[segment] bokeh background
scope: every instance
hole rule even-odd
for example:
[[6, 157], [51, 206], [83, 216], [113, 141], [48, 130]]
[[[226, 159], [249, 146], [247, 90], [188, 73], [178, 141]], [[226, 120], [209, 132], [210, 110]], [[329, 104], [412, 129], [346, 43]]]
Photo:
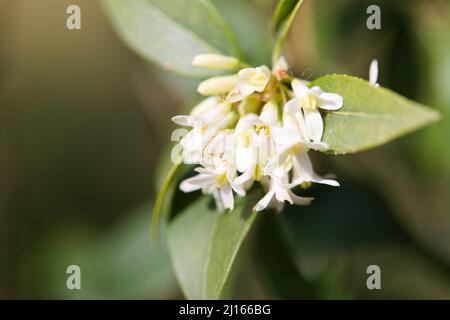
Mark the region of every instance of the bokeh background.
[[[159, 299], [182, 298], [165, 249], [156, 252], [151, 244], [149, 230], [152, 201], [157, 190], [156, 178], [162, 174], [157, 162], [167, 147], [172, 127], [170, 117], [192, 106], [199, 98], [195, 93], [196, 80], [180, 80], [149, 64], [135, 55], [118, 39], [97, 0], [0, 0], [0, 298], [42, 299], [115, 298]], [[314, 187], [311, 191], [318, 198], [312, 207], [290, 209], [282, 219], [288, 241], [261, 243], [245, 249], [235, 297], [254, 298], [303, 298], [302, 282], [305, 278], [321, 298], [363, 298], [450, 299], [450, 293], [450, 100], [450, 2], [443, 0], [416, 0], [412, 1], [310, 0], [305, 3], [289, 35], [286, 56], [295, 73], [305, 78], [314, 78], [327, 73], [346, 73], [367, 78], [370, 61], [376, 57], [380, 63], [379, 84], [441, 111], [441, 122], [379, 148], [350, 156], [326, 156], [315, 154], [318, 173], [334, 172], [343, 186], [338, 189]], [[265, 34], [252, 35], [251, 25], [263, 25], [263, 31], [269, 31], [271, 14], [276, 4], [274, 0], [241, 0], [239, 6], [231, 7], [235, 1], [213, 0], [227, 15], [234, 29], [249, 36], [249, 42], [264, 39]], [[275, 261], [281, 246], [293, 256], [290, 267], [301, 273], [302, 279], [283, 279], [284, 270], [278, 264], [266, 269], [260, 265]], [[382, 291], [369, 291], [366, 287], [366, 266], [378, 264], [382, 271]], [[82, 271], [82, 291], [71, 291], [66, 288], [66, 266], [78, 264]], [[366, 9], [369, 4], [379, 4], [382, 10], [382, 29], [371, 31], [366, 28]], [[66, 30], [66, 7], [71, 4], [80, 5], [82, 12], [82, 30]], [[267, 46], [261, 43], [261, 59], [265, 57]], [[258, 232], [271, 232], [270, 227], [263, 224]], [[242, 19], [244, 11], [252, 15], [250, 19]]]

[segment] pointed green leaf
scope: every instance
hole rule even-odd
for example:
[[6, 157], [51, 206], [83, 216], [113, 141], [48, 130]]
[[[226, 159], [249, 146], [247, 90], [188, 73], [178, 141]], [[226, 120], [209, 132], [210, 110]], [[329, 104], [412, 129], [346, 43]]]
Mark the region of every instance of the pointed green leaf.
[[203, 53], [218, 53], [239, 56], [240, 52], [234, 36], [224, 19], [209, 0], [135, 0], [131, 1], [115, 0], [103, 0], [104, 5], [112, 21], [115, 28], [123, 40], [135, 51], [144, 58], [157, 63], [167, 70], [190, 76], [201, 76], [210, 75], [211, 71], [190, 65], [195, 55]]
[[303, 0], [280, 0], [274, 14], [273, 20], [275, 31], [275, 43], [273, 52], [272, 57], [272, 63], [275, 63], [279, 58], [281, 56], [282, 48], [286, 39], [289, 30], [299, 9], [303, 2]]
[[439, 119], [439, 113], [434, 110], [413, 101], [407, 99], [385, 88], [378, 88], [361, 79], [345, 75], [334, 75], [321, 76], [310, 84], [311, 86], [318, 85], [325, 91], [340, 94], [344, 100], [344, 105], [339, 111], [324, 112], [324, 130], [323, 141], [329, 145], [331, 153], [340, 154], [353, 153], [381, 145], [400, 136], [418, 129]]
[[153, 206], [152, 213], [151, 225], [152, 241], [157, 245], [159, 241], [159, 229], [160, 219], [164, 203], [176, 177], [177, 172], [179, 169], [179, 165], [174, 163], [167, 173], [161, 185], [155, 201], [154, 208]]
[[[254, 222], [257, 214], [252, 212], [253, 202], [256, 192], [238, 200], [235, 209], [231, 212], [220, 214], [212, 203], [211, 196], [202, 196], [188, 205], [173, 217], [168, 226], [167, 231], [169, 249], [175, 271], [185, 296], [190, 299], [216, 299], [220, 297], [234, 261], [241, 245]], [[175, 198], [175, 202], [181, 202]]]

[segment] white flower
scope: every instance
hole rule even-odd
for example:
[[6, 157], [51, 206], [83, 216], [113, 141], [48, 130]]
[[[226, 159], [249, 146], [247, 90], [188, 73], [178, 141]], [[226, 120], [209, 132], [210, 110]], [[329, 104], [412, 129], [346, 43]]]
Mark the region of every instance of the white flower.
[[[337, 110], [343, 106], [343, 98], [337, 94], [324, 92], [317, 86], [309, 88], [306, 83], [294, 78], [292, 82], [292, 91], [281, 82], [289, 78], [286, 60], [282, 56], [270, 70], [265, 66], [241, 69], [236, 75], [213, 77], [202, 82], [197, 88], [202, 95], [212, 95], [194, 108], [190, 114], [173, 117], [172, 121], [180, 125], [193, 128], [179, 141], [183, 151], [183, 162], [200, 165], [195, 170], [198, 174], [183, 181], [180, 185], [180, 189], [185, 192], [200, 190], [204, 193], [213, 195], [217, 207], [220, 211], [234, 209], [234, 193], [244, 196], [256, 180], [268, 191], [255, 205], [254, 210], [260, 211], [270, 207], [280, 211], [286, 202], [299, 205], [309, 205], [312, 199], [298, 196], [291, 190], [296, 187], [316, 183], [339, 186], [338, 182], [327, 177], [321, 177], [314, 170], [308, 154], [309, 150], [325, 150], [329, 147], [322, 141], [323, 127], [322, 115], [318, 109]], [[214, 54], [205, 54], [194, 57], [193, 65], [215, 69], [224, 69], [236, 67], [241, 63], [235, 58]], [[376, 85], [377, 66], [376, 61], [372, 64], [370, 73], [371, 83]], [[285, 100], [286, 95], [291, 98], [283, 107], [283, 113], [280, 114], [280, 103]], [[272, 81], [276, 82], [273, 86], [268, 84]]]
[[268, 191], [264, 197], [255, 205], [254, 210], [257, 211], [261, 211], [267, 208], [274, 208], [278, 211], [282, 210], [285, 200], [291, 204], [302, 205], [309, 205], [313, 198], [307, 198], [298, 196], [291, 191], [291, 187], [288, 183], [289, 178], [288, 174], [289, 170], [284, 166], [280, 166], [273, 172], [268, 183], [269, 185]]
[[259, 181], [263, 173], [265, 167], [275, 155], [276, 150], [272, 134], [278, 124], [278, 107], [274, 101], [269, 101], [263, 108], [260, 116], [253, 114], [249, 114], [239, 120], [235, 130], [236, 140], [236, 160], [237, 170], [242, 173], [234, 182], [238, 185], [242, 186], [246, 189], [251, 186], [251, 182], [255, 181]]
[[200, 162], [204, 148], [213, 138], [219, 131], [229, 126], [237, 117], [236, 113], [231, 110], [231, 105], [227, 103], [220, 103], [218, 98], [214, 97], [211, 97], [204, 100], [193, 109], [190, 115], [181, 115], [173, 117], [172, 121], [179, 125], [193, 128], [183, 138], [180, 143], [183, 149], [183, 158], [185, 163], [194, 164]]
[[277, 130], [277, 137], [279, 141], [279, 145], [278, 154], [267, 167], [267, 169], [276, 168], [282, 164], [292, 169], [292, 179], [290, 183], [290, 188], [299, 185], [305, 182], [309, 183], [311, 182], [325, 184], [333, 186], [339, 186], [338, 182], [334, 180], [320, 177], [314, 170], [310, 159], [308, 153], [311, 148], [316, 149], [326, 149], [327, 145], [321, 142], [311, 142], [300, 124], [304, 123], [303, 115], [298, 112], [295, 116], [287, 113], [283, 115], [283, 128]]
[[378, 75], [378, 62], [375, 58], [371, 63], [370, 65], [369, 72], [369, 83], [376, 87], [379, 87], [379, 84], [377, 83]]
[[343, 105], [343, 99], [340, 95], [332, 93], [327, 93], [322, 91], [318, 85], [310, 88], [303, 82], [295, 78], [292, 82], [292, 87], [294, 91], [295, 98], [289, 101], [285, 106], [284, 110], [285, 112], [294, 114], [303, 112], [305, 121], [305, 128], [309, 137], [315, 142], [320, 142], [323, 134], [323, 124], [322, 117], [318, 109], [331, 110], [339, 110]]
[[310, 159], [308, 153], [309, 150], [306, 144], [300, 142], [284, 150], [280, 155], [280, 159], [287, 159], [284, 161], [291, 161], [292, 167], [292, 180], [290, 184], [291, 187], [297, 186], [303, 183], [313, 182], [333, 186], [339, 186], [338, 182], [334, 180], [321, 177], [315, 173]]
[[223, 208], [232, 210], [234, 207], [234, 198], [230, 180], [233, 174], [232, 169], [227, 168], [225, 165], [221, 165], [214, 169], [209, 169], [201, 167], [196, 168], [195, 171], [199, 174], [185, 180], [180, 184], [180, 189], [185, 193], [196, 191], [201, 189], [205, 194], [213, 194], [216, 200], [218, 209], [222, 209]]
[[222, 129], [205, 147], [206, 154], [197, 162], [203, 166], [195, 169], [198, 174], [183, 181], [180, 185], [180, 189], [184, 192], [191, 192], [199, 190], [206, 194], [212, 194], [216, 202], [216, 205], [220, 212], [226, 209], [232, 210], [234, 207], [234, 201], [233, 190], [241, 196], [245, 195], [245, 191], [241, 187], [234, 184], [233, 181], [236, 175], [236, 168], [234, 160], [234, 149], [227, 147], [229, 135]]
[[223, 70], [236, 68], [240, 63], [238, 59], [234, 57], [221, 55], [222, 54], [208, 54], [202, 54], [195, 56], [191, 64], [198, 67], [201, 67], [218, 70]]
[[227, 97], [227, 101], [231, 103], [237, 102], [250, 95], [256, 92], [263, 92], [270, 79], [271, 73], [267, 66], [263, 66], [255, 68], [245, 68], [239, 71], [238, 76], [238, 82], [235, 88], [230, 91]]
[[226, 76], [222, 76], [212, 77], [200, 83], [197, 89], [199, 93], [206, 96], [215, 95], [222, 95], [226, 94], [236, 87], [238, 83], [238, 77], [235, 75], [230, 75]]

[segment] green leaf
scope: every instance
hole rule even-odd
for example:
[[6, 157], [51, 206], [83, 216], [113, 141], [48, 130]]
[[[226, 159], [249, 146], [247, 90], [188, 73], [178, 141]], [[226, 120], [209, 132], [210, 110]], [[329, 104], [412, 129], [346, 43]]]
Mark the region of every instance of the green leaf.
[[272, 297], [278, 299], [311, 299], [318, 298], [317, 294], [313, 286], [302, 276], [297, 267], [294, 259], [289, 249], [288, 244], [281, 229], [280, 222], [281, 216], [273, 214], [273, 212], [268, 212], [267, 214], [263, 214], [258, 224], [254, 251], [255, 263], [255, 267], [263, 281], [262, 283], [270, 292]]
[[[169, 250], [173, 263], [175, 271], [185, 296], [190, 299], [216, 299], [220, 297], [234, 261], [241, 245], [254, 222], [257, 215], [252, 209], [257, 191], [249, 194], [244, 198], [237, 199], [235, 209], [231, 212], [220, 214], [212, 204], [212, 198], [207, 196], [199, 197], [177, 213], [169, 223], [167, 231]], [[174, 202], [180, 203], [180, 199], [175, 198]]]
[[[24, 257], [26, 262], [21, 273], [27, 286], [27, 296], [36, 299], [167, 299], [178, 295], [176, 278], [171, 263], [167, 248], [163, 237], [160, 250], [152, 250], [148, 228], [151, 203], [145, 203], [123, 214], [123, 218], [116, 222], [105, 230], [100, 230], [81, 225], [62, 226], [51, 232], [47, 232], [43, 237], [34, 243], [34, 250], [30, 250]], [[80, 266], [82, 273], [82, 290], [68, 290], [65, 285], [67, 278], [65, 271], [67, 266], [74, 263]]]
[[270, 63], [271, 54], [270, 31], [267, 25], [267, 18], [262, 9], [255, 5], [254, 1], [249, 0], [245, 1], [239, 0], [211, 0], [217, 7], [221, 13], [226, 19], [235, 33], [246, 62], [254, 66], [264, 65]]
[[272, 57], [272, 63], [274, 63], [280, 58], [283, 46], [292, 23], [299, 9], [303, 2], [303, 0], [280, 0], [273, 17], [275, 33], [275, 43], [273, 52]]
[[131, 1], [115, 0], [103, 0], [104, 5], [112, 21], [115, 28], [123, 40], [135, 51], [144, 58], [157, 63], [167, 70], [186, 75], [197, 77], [211, 75], [211, 71], [192, 66], [191, 62], [196, 54], [207, 53], [220, 53], [240, 57], [240, 51], [234, 36], [224, 19], [209, 0], [135, 0]]
[[329, 145], [331, 153], [340, 154], [353, 153], [381, 145], [400, 136], [415, 130], [438, 120], [440, 116], [438, 112], [416, 102], [407, 99], [385, 88], [377, 88], [364, 80], [346, 75], [338, 75], [334, 74], [321, 77], [312, 82], [310, 86], [318, 85], [325, 91], [339, 94], [343, 97], [344, 105], [339, 111], [324, 112], [324, 134], [322, 140]]
[[161, 185], [157, 196], [155, 202], [152, 212], [151, 227], [152, 239], [155, 243], [159, 243], [159, 232], [160, 218], [162, 211], [164, 203], [176, 177], [179, 168], [179, 164], [174, 164], [169, 170], [166, 175]]

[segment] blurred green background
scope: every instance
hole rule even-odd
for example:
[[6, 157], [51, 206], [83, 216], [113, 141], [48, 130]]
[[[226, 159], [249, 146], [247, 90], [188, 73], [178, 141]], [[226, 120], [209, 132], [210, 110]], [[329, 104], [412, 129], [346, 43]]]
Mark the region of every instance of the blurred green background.
[[[115, 35], [97, 0], [0, 0], [0, 298], [75, 299], [131, 298], [150, 299], [182, 298], [165, 249], [156, 252], [151, 244], [149, 230], [152, 200], [157, 190], [158, 160], [167, 148], [171, 129], [170, 117], [192, 106], [199, 97], [195, 95], [196, 81], [176, 79], [135, 56]], [[382, 147], [356, 155], [342, 156], [314, 155], [318, 173], [334, 172], [343, 186], [338, 189], [315, 187], [311, 191], [318, 198], [310, 208], [291, 208], [282, 218], [283, 228], [279, 230], [289, 241], [249, 244], [244, 250], [234, 298], [287, 298], [304, 297], [300, 280], [285, 277], [280, 265], [272, 265], [281, 247], [293, 254], [289, 266], [304, 276], [321, 298], [431, 298], [450, 299], [450, 169], [450, 2], [445, 0], [381, 1], [343, 0], [309, 0], [304, 4], [289, 35], [285, 56], [297, 76], [314, 78], [327, 73], [348, 73], [368, 79], [368, 67], [373, 57], [380, 61], [379, 84], [441, 111], [442, 118], [439, 123]], [[270, 19], [276, 0], [242, 0], [238, 8], [235, 1], [213, 0], [238, 32], [242, 32], [254, 43], [265, 36], [260, 31], [269, 31]], [[382, 291], [369, 291], [366, 287], [366, 267], [371, 264], [380, 265], [382, 272]], [[71, 4], [80, 5], [82, 13], [82, 30], [66, 30], [66, 7]], [[377, 3], [382, 9], [382, 29], [371, 31], [366, 28], [366, 7]], [[72, 264], [80, 265], [82, 274], [82, 291], [66, 289], [66, 267]], [[262, 223], [256, 232], [263, 232], [268, 226]], [[253, 18], [245, 20], [243, 12], [250, 12]], [[252, 24], [259, 31], [256, 37], [251, 32]]]

